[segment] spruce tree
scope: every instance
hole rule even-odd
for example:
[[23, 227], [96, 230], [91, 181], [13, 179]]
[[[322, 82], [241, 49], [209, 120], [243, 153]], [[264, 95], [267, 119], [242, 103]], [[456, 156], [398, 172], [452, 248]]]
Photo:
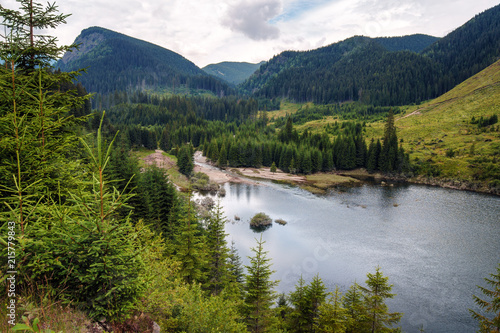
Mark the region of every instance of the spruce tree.
[[327, 294], [325, 285], [319, 275], [316, 275], [311, 282], [305, 289], [306, 307], [307, 310], [306, 315], [306, 320], [308, 329], [310, 332], [314, 332], [314, 325], [318, 318], [320, 313], [319, 308], [324, 302]]
[[289, 314], [287, 319], [288, 323], [288, 327], [290, 331], [295, 332], [303, 332], [307, 330], [307, 310], [306, 287], [304, 279], [300, 275], [300, 278], [296, 286], [294, 291], [290, 293], [290, 304], [292, 305], [292, 309]]
[[250, 266], [245, 266], [247, 270], [245, 277], [244, 315], [249, 331], [258, 333], [262, 332], [266, 332], [275, 320], [272, 306], [276, 296], [274, 288], [279, 282], [270, 280], [271, 275], [275, 272], [271, 270], [271, 259], [267, 258], [267, 252], [263, 248], [264, 242], [261, 236], [257, 243], [257, 247], [253, 248], [254, 256], [250, 258]]
[[330, 293], [329, 292], [330, 298], [320, 306], [319, 311], [320, 314], [318, 319], [316, 321], [315, 326], [318, 332], [330, 333], [331, 332], [340, 333], [344, 333], [352, 322], [352, 318], [350, 317], [348, 309], [344, 307], [342, 295], [337, 285], [334, 292]]
[[353, 320], [348, 323], [346, 329], [346, 333], [351, 333], [364, 332], [369, 331], [368, 312], [364, 300], [364, 295], [360, 286], [355, 282], [348, 290], [344, 296], [343, 301], [343, 305], [345, 309], [347, 309], [349, 317]]
[[206, 288], [214, 295], [219, 295], [220, 293], [230, 281], [230, 275], [228, 262], [229, 256], [229, 249], [227, 248], [226, 235], [224, 230], [227, 219], [224, 217], [220, 201], [214, 208], [208, 221], [207, 230], [208, 269], [208, 274]]
[[485, 300], [473, 294], [474, 302], [485, 312], [481, 313], [473, 310], [469, 310], [471, 313], [473, 318], [479, 321], [479, 332], [483, 333], [490, 332], [500, 332], [500, 263], [497, 268], [496, 274], [492, 273], [489, 278], [484, 279], [491, 288], [489, 289], [485, 287], [477, 286], [483, 294], [491, 300]]
[[206, 256], [206, 246], [203, 237], [198, 229], [191, 202], [191, 192], [189, 192], [189, 198], [186, 204], [184, 219], [181, 222], [179, 233], [176, 238], [176, 245], [177, 245], [175, 257], [180, 263], [180, 273], [187, 283], [200, 282], [204, 281], [205, 276], [207, 259]]
[[370, 273], [367, 274], [368, 279], [366, 281], [367, 287], [361, 287], [361, 289], [365, 295], [365, 303], [368, 314], [368, 318], [371, 333], [380, 332], [395, 332], [399, 330], [398, 328], [392, 328], [393, 325], [398, 324], [402, 316], [402, 313], [389, 313], [388, 307], [385, 303], [385, 299], [392, 298], [396, 295], [391, 293], [392, 285], [388, 285], [388, 277], [385, 277], [378, 266], [374, 274]]

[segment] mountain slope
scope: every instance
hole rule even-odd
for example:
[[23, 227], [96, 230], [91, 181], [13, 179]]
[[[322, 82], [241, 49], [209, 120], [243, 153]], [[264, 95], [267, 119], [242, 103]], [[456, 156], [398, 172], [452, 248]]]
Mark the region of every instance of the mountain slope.
[[79, 50], [66, 53], [62, 59], [55, 65], [64, 71], [87, 68], [87, 73], [81, 77], [80, 81], [89, 92], [97, 92], [103, 94], [119, 91], [142, 89], [162, 89], [184, 85], [194, 89], [206, 89], [218, 93], [228, 90], [227, 85], [208, 75], [190, 61], [176, 53], [156, 45], [99, 27], [92, 27], [82, 31], [80, 35], [76, 38], [75, 43], [80, 45]]
[[423, 34], [415, 34], [413, 35], [404, 36], [398, 37], [382, 37], [374, 38], [375, 41], [383, 46], [389, 51], [403, 51], [405, 50], [414, 52], [419, 53], [441, 38]]
[[[500, 60], [463, 82], [445, 94], [423, 105], [410, 107], [396, 122], [398, 129], [398, 136], [404, 140], [403, 145], [424, 174], [435, 177], [458, 180], [456, 187], [464, 186], [473, 189], [477, 186], [483, 186], [484, 191], [500, 193], [500, 167], [497, 160], [500, 155], [500, 126], [493, 118], [500, 118]], [[383, 123], [379, 128], [379, 132], [383, 132]]]
[[367, 103], [382, 105], [400, 105], [431, 98], [437, 95], [435, 82], [440, 70], [430, 61], [414, 52], [406, 51], [389, 52], [377, 39], [357, 36], [322, 48], [305, 52], [284, 52], [260, 67], [258, 71], [242, 84], [241, 88], [251, 93], [268, 98], [283, 97], [299, 102], [306, 102], [311, 101], [321, 104], [350, 100], [360, 100]]
[[220, 63], [207, 65], [201, 69], [209, 74], [214, 76], [231, 84], [235, 85], [239, 84], [243, 82], [253, 74], [264, 62], [258, 63], [256, 64], [244, 62], [222, 62]]
[[335, 103], [350, 100], [355, 100], [378, 105], [398, 105], [416, 103], [439, 96], [467, 78], [488, 66], [500, 57], [500, 4], [480, 14], [442, 39], [436, 41], [419, 53], [409, 51], [419, 51], [434, 40], [431, 36], [420, 35], [386, 38], [355, 37], [315, 50], [304, 52], [284, 52], [272, 59], [241, 85], [241, 90], [268, 98], [283, 97], [296, 102]]
[[442, 66], [444, 74], [440, 83], [448, 90], [490, 65], [500, 58], [500, 5], [498, 5], [477, 15], [466, 23], [424, 50], [422, 54], [437, 62]]

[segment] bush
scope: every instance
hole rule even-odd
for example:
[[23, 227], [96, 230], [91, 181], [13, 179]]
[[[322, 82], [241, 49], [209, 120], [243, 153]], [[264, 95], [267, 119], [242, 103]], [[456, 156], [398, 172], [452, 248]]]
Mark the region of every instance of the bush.
[[262, 212], [261, 212], [259, 213], [258, 213], [251, 219], [250, 224], [251, 227], [265, 227], [271, 225], [272, 225], [272, 220], [269, 216]]

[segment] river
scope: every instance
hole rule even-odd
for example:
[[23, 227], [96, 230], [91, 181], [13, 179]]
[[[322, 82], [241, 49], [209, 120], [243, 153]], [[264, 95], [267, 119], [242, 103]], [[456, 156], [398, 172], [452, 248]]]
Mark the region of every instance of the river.
[[[404, 312], [401, 324], [404, 332], [417, 332], [423, 327], [426, 332], [475, 332], [478, 324], [470, 315], [468, 308], [477, 309], [472, 298], [473, 294], [483, 297], [476, 285], [486, 286], [484, 278], [495, 272], [500, 260], [500, 198], [483, 194], [416, 185], [383, 186], [367, 184], [319, 196], [293, 186], [261, 182], [260, 185], [238, 184], [225, 184], [226, 196], [220, 200], [228, 219], [226, 226], [229, 243], [233, 239], [245, 265], [249, 262], [250, 249], [261, 235], [266, 242], [264, 247], [272, 261], [275, 272], [272, 278], [281, 280], [276, 291], [290, 293], [302, 274], [307, 283], [318, 273], [331, 292], [337, 284], [343, 292], [354, 282], [365, 285], [366, 275], [378, 266], [389, 279], [397, 296], [387, 302], [391, 311]], [[249, 219], [258, 212], [264, 212], [274, 219], [282, 218], [289, 223], [284, 226], [277, 224], [259, 234], [249, 228]], [[233, 220], [235, 215], [241, 217], [240, 221]]]

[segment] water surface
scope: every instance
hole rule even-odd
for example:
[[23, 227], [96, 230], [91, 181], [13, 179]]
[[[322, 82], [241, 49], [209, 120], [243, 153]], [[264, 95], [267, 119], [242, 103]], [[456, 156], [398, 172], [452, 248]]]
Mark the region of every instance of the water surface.
[[[317, 273], [331, 291], [337, 285], [344, 291], [355, 281], [364, 285], [367, 272], [374, 272], [376, 266], [380, 266], [383, 273], [388, 276], [396, 297], [388, 302], [391, 311], [403, 312], [402, 328], [406, 332], [418, 332], [421, 326], [428, 332], [476, 332], [477, 322], [471, 318], [468, 309], [475, 308], [472, 295], [482, 296], [475, 285], [486, 286], [483, 278], [495, 272], [500, 260], [500, 198], [481, 194], [425, 186], [409, 185], [391, 187], [387, 186], [365, 185], [322, 196], [315, 195], [296, 187], [263, 182], [261, 185], [225, 184], [226, 196], [220, 200], [229, 221], [226, 225], [229, 241], [234, 240], [245, 265], [259, 235], [249, 228], [249, 219], [258, 212], [264, 212], [274, 219], [282, 218], [289, 223], [285, 226], [276, 224], [262, 233], [265, 248], [272, 259], [275, 279], [281, 280], [277, 292], [291, 292], [301, 275], [308, 283]], [[240, 216], [241, 221], [234, 221], [234, 215]]]

